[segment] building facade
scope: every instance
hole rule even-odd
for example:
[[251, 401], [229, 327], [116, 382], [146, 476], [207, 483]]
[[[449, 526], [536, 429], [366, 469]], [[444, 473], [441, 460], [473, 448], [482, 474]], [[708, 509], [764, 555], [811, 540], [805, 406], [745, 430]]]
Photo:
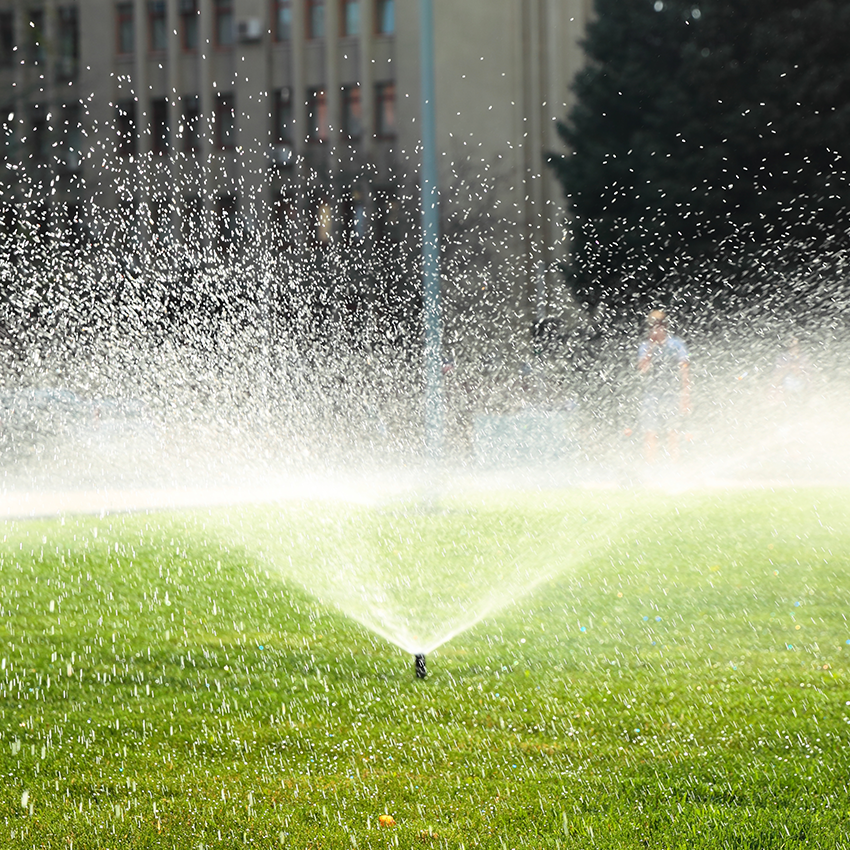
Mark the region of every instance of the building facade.
[[[143, 211], [147, 237], [161, 238], [206, 233], [204, 221], [214, 220], [221, 239], [271, 214], [292, 225], [294, 237], [324, 242], [343, 232], [391, 226], [400, 187], [415, 185], [420, 159], [419, 0], [0, 0], [0, 101], [5, 132], [7, 220], [24, 204], [29, 215], [78, 217], [89, 202], [137, 216]], [[565, 252], [563, 198], [545, 166], [546, 152], [560, 148], [554, 125], [569, 109], [571, 80], [583, 61], [580, 45], [592, 0], [434, 0], [437, 132], [441, 187], [447, 190], [460, 165], [472, 172], [489, 169], [510, 237], [504, 249], [524, 258], [517, 302], [532, 322], [550, 309], [555, 264]]]

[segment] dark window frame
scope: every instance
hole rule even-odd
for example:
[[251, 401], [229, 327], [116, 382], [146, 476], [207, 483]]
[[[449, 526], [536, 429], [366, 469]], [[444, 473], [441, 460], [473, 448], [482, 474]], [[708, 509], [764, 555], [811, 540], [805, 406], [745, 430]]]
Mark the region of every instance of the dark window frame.
[[233, 93], [218, 93], [216, 97], [216, 147], [222, 151], [231, 151], [236, 149], [236, 118], [235, 97]]
[[395, 4], [394, 0], [376, 0], [375, 9], [375, 34], [386, 36], [395, 34]]
[[10, 68], [14, 66], [15, 51], [14, 13], [10, 10], [2, 10], [0, 13], [0, 67], [5, 68]]
[[[233, 0], [215, 0], [214, 11], [214, 39], [216, 48], [222, 50], [228, 50], [232, 49], [236, 41], [236, 31]], [[224, 22], [229, 20], [229, 26], [225, 30]]]
[[57, 59], [56, 70], [59, 80], [68, 80], [74, 78], [77, 74], [79, 62], [80, 42], [79, 11], [77, 5], [64, 5], [57, 8]]
[[321, 40], [326, 36], [326, 17], [325, 0], [306, 0], [305, 7], [305, 16], [306, 38], [311, 41]]
[[60, 154], [62, 158], [61, 167], [70, 172], [77, 172], [82, 168], [84, 139], [82, 124], [83, 114], [82, 104], [77, 100], [62, 104], [60, 111], [62, 127], [60, 142]]
[[[339, 17], [340, 25], [340, 36], [345, 38], [356, 37], [360, 35], [361, 23], [361, 0], [340, 0], [340, 13]], [[354, 10], [353, 21], [349, 16], [349, 11]]]
[[199, 195], [191, 194], [183, 197], [181, 205], [180, 228], [184, 242], [195, 245], [199, 243], [203, 228], [203, 198]]
[[48, 119], [48, 111], [45, 105], [40, 103], [35, 103], [30, 105], [29, 116], [30, 131], [28, 135], [29, 147], [34, 163], [46, 163], [51, 153], [50, 139], [51, 135], [51, 130]]
[[275, 91], [272, 135], [274, 143], [290, 145], [293, 143], [293, 129], [294, 107], [291, 87], [284, 87]]
[[347, 193], [343, 196], [340, 213], [341, 237], [346, 245], [362, 244], [365, 240], [367, 223], [364, 200], [360, 192], [355, 190]]
[[289, 42], [292, 38], [292, 0], [274, 0], [274, 40], [278, 43]]
[[171, 147], [171, 142], [169, 122], [169, 102], [167, 98], [155, 98], [150, 101], [150, 118], [151, 152], [158, 155], [167, 155]]
[[117, 103], [115, 108], [116, 112], [115, 126], [118, 139], [116, 150], [119, 156], [134, 156], [138, 148], [135, 108], [135, 100], [124, 100]]
[[397, 138], [396, 107], [396, 89], [394, 80], [375, 83], [375, 138], [385, 140]]
[[201, 120], [199, 95], [193, 95], [184, 95], [182, 100], [183, 106], [181, 121], [182, 125], [182, 149], [185, 154], [197, 153], [201, 148]]
[[27, 58], [32, 64], [40, 65], [46, 62], [46, 53], [44, 41], [45, 14], [43, 8], [32, 8], [28, 10], [27, 17], [28, 29]]
[[168, 35], [165, 0], [147, 0], [148, 44], [149, 53], [162, 54], [167, 51]]
[[193, 53], [197, 51], [199, 45], [198, 18], [199, 14], [197, 4], [197, 0], [180, 0], [179, 13], [180, 24], [179, 31], [181, 47], [184, 52]]
[[118, 56], [130, 56], [134, 54], [135, 50], [135, 23], [133, 11], [133, 4], [129, 2], [120, 2], [115, 5], [116, 15], [116, 52]]
[[220, 247], [232, 245], [236, 240], [237, 234], [239, 207], [238, 195], [229, 193], [216, 196], [216, 211], [218, 222], [218, 235]]
[[400, 241], [402, 237], [401, 228], [402, 207], [400, 198], [396, 190], [390, 187], [375, 187], [373, 191], [374, 214], [372, 218], [372, 224], [375, 241], [381, 243], [394, 243]]
[[308, 89], [306, 100], [307, 114], [307, 143], [312, 144], [322, 144], [328, 142], [330, 129], [328, 117], [327, 90], [323, 87]]
[[298, 225], [298, 205], [297, 200], [290, 190], [282, 189], [274, 200], [274, 216], [278, 237], [278, 244], [285, 250], [290, 250], [295, 247]]
[[343, 138], [353, 142], [362, 138], [363, 134], [362, 88], [358, 83], [342, 86], [340, 105], [342, 113], [340, 122]]

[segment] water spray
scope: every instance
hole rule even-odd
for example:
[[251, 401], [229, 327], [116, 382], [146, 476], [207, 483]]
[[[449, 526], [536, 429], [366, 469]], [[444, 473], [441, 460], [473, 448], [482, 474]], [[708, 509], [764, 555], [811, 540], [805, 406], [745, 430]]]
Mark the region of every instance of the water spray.
[[423, 654], [415, 654], [415, 673], [417, 678], [421, 679], [425, 679], [427, 675], [426, 660], [426, 656]]

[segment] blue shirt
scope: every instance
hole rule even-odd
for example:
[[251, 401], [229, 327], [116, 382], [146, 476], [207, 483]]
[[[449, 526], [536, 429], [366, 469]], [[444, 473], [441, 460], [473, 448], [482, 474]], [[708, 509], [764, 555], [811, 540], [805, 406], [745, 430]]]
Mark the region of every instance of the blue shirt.
[[638, 350], [638, 358], [639, 362], [649, 355], [650, 359], [649, 370], [643, 374], [646, 395], [658, 398], [677, 394], [681, 388], [680, 367], [682, 363], [689, 363], [689, 357], [687, 348], [681, 339], [671, 335], [667, 335], [662, 343], [653, 343], [648, 340], [642, 342]]

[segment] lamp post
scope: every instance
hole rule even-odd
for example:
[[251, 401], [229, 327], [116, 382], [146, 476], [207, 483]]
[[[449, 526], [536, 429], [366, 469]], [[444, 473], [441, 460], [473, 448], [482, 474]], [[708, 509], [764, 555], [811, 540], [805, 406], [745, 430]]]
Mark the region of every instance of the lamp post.
[[439, 235], [435, 108], [433, 0], [419, 0], [420, 26], [420, 45], [422, 148], [421, 194], [424, 328], [425, 412], [426, 452], [432, 462], [439, 461], [442, 453], [443, 433], [443, 396], [441, 350], [442, 328], [440, 302]]

